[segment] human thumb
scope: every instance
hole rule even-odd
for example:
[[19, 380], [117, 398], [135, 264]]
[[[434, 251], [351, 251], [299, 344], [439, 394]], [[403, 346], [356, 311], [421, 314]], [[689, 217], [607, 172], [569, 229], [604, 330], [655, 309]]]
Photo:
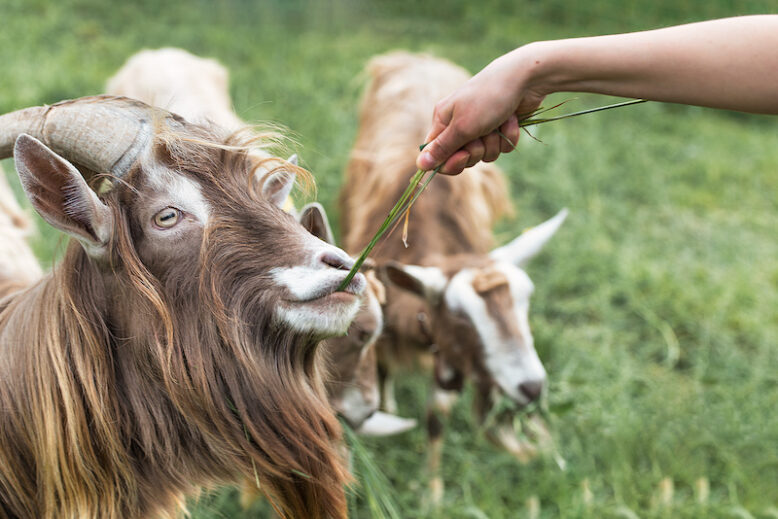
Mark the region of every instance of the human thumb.
[[417, 159], [416, 164], [419, 169], [426, 171], [433, 169], [441, 164], [462, 146], [456, 144], [451, 126], [445, 129], [433, 140], [424, 147]]

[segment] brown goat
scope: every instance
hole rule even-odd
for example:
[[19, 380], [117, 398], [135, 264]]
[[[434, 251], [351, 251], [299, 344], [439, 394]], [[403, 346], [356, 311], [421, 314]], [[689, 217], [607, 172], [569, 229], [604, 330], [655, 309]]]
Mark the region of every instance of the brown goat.
[[[246, 126], [232, 110], [228, 87], [228, 70], [216, 60], [203, 58], [178, 48], [164, 48], [156, 50], [145, 50], [133, 55], [107, 83], [107, 94], [129, 96], [181, 115], [188, 120], [220, 123], [232, 129]], [[370, 434], [393, 434], [414, 426], [414, 421], [391, 416], [383, 413], [373, 416], [378, 404], [374, 343], [382, 328], [383, 286], [370, 269], [365, 273], [368, 282], [363, 305], [349, 328], [347, 335], [330, 339], [323, 349], [330, 360], [331, 370], [326, 382], [328, 393], [335, 409], [352, 427], [360, 428], [366, 418], [374, 417], [364, 430]], [[318, 203], [308, 204], [299, 214], [288, 199], [283, 208], [298, 217], [309, 232], [328, 243], [335, 245], [333, 234], [324, 208]], [[288, 161], [297, 161], [294, 155]]]
[[0, 317], [0, 518], [70, 518], [75, 517], [140, 518], [176, 515], [184, 496], [204, 487], [256, 477], [281, 517], [344, 518], [347, 514], [344, 486], [349, 477], [338, 448], [341, 430], [326, 400], [316, 346], [323, 337], [344, 333], [359, 308], [366, 281], [361, 275], [343, 292], [335, 291], [353, 262], [344, 252], [313, 237], [279, 207], [286, 197], [290, 166], [276, 158], [264, 166], [272, 172], [259, 179], [247, 150], [252, 145], [217, 128], [194, 125], [177, 116], [130, 99], [100, 95], [0, 116], [0, 159], [13, 153], [26, 195], [45, 221], [73, 237], [62, 262], [39, 282], [3, 300]]
[[[228, 87], [228, 70], [215, 60], [202, 58], [178, 48], [165, 48], [156, 50], [144, 50], [133, 55], [107, 83], [107, 94], [128, 96], [178, 114], [190, 121], [216, 122], [231, 129], [238, 129], [246, 126], [232, 110]], [[326, 381], [329, 397], [336, 411], [348, 421], [351, 426], [357, 428], [378, 409], [378, 391], [375, 354], [372, 347], [382, 327], [382, 316], [379, 298], [383, 292], [383, 287], [373, 273], [367, 272], [368, 283], [363, 304], [346, 336], [331, 338], [323, 349], [332, 367]], [[315, 236], [334, 246], [334, 239], [324, 208], [319, 204], [313, 203], [306, 206], [299, 215], [305, 228]], [[283, 209], [297, 215], [293, 205], [288, 200]]]
[[[437, 397], [427, 416], [432, 445], [429, 462], [434, 477], [438, 474], [442, 428], [438, 413], [446, 411], [449, 400], [442, 390], [460, 390], [467, 376], [477, 385], [477, 412], [482, 420], [493, 404], [496, 390], [523, 406], [539, 398], [547, 376], [534, 348], [528, 322], [529, 297], [534, 286], [520, 265], [536, 254], [562, 223], [565, 213], [517, 238], [514, 242], [491, 252], [493, 222], [510, 208], [504, 177], [496, 165], [481, 163], [456, 177], [437, 176], [410, 212], [409, 247], [404, 246], [399, 235], [390, 236], [372, 254], [388, 279], [384, 332], [378, 342], [379, 362], [387, 382], [383, 404], [394, 413], [391, 378], [399, 359], [433, 353]], [[397, 52], [373, 58], [368, 66], [370, 83], [363, 98], [357, 139], [347, 170], [341, 199], [344, 246], [351, 254], [363, 249], [413, 175], [418, 146], [428, 131], [434, 104], [470, 77], [462, 68], [434, 57]], [[442, 497], [442, 483], [436, 476], [432, 482], [433, 501]]]

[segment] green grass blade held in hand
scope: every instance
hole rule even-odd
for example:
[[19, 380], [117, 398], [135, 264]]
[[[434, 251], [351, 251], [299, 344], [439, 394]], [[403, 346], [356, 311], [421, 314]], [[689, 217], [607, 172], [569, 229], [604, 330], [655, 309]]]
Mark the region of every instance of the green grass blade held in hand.
[[[345, 279], [337, 289], [344, 290], [359, 270], [370, 253], [377, 243], [402, 215], [408, 211], [424, 190], [443, 165], [439, 166], [424, 180], [426, 172], [418, 169], [411, 179], [408, 187], [394, 206], [372, 239], [363, 250]], [[556, 108], [566, 103], [566, 101], [549, 108], [540, 108], [518, 123], [521, 128], [597, 112], [646, 102], [644, 99], [636, 99], [627, 101], [549, 118], [531, 118], [534, 116]], [[505, 135], [499, 132], [502, 137], [510, 142]], [[419, 149], [422, 150], [427, 144], [422, 144]]]

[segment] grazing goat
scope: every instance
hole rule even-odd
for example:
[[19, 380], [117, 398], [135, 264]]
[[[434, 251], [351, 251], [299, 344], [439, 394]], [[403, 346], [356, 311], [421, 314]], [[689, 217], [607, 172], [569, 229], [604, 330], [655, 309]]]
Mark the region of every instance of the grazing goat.
[[[375, 249], [373, 257], [388, 279], [384, 331], [378, 342], [379, 365], [387, 382], [382, 396], [388, 411], [395, 412], [390, 382], [398, 359], [433, 353], [436, 397], [427, 417], [432, 446], [429, 461], [433, 477], [431, 484], [433, 502], [442, 497], [442, 482], [437, 476], [441, 447], [442, 425], [438, 414], [446, 411], [451, 399], [442, 390], [461, 390], [466, 376], [476, 385], [476, 410], [482, 421], [492, 406], [497, 390], [523, 407], [540, 398], [547, 375], [534, 347], [528, 321], [529, 298], [534, 286], [521, 266], [541, 249], [565, 219], [564, 211], [549, 221], [519, 236], [511, 243], [491, 251], [493, 222], [510, 207], [502, 172], [492, 164], [481, 163], [456, 177], [437, 176], [411, 210], [407, 249], [396, 234]], [[448, 62], [427, 56], [396, 52], [374, 58], [367, 67], [371, 81], [363, 98], [357, 138], [347, 170], [341, 200], [344, 248], [354, 254], [367, 244], [416, 169], [414, 163], [419, 144], [428, 130], [435, 102], [469, 79], [466, 71]]]
[[42, 272], [38, 262], [26, 241], [26, 237], [31, 233], [32, 225], [27, 216], [21, 209], [15, 199], [5, 176], [5, 172], [0, 166], [0, 300], [7, 295], [17, 290], [30, 285], [42, 276]]
[[[370, 436], [383, 436], [397, 434], [416, 426], [416, 421], [377, 411], [379, 402], [379, 394], [376, 359], [374, 344], [383, 330], [383, 320], [382, 305], [386, 303], [385, 286], [378, 280], [372, 260], [363, 265], [367, 282], [363, 305], [345, 335], [325, 340], [324, 350], [328, 353], [332, 367], [326, 384], [330, 401], [339, 414], [361, 433]], [[323, 207], [317, 203], [311, 203], [304, 207], [299, 216], [301, 224], [314, 235], [334, 245], [333, 234]]]
[[0, 517], [74, 517], [143, 518], [175, 515], [185, 496], [201, 487], [256, 477], [281, 517], [344, 518], [347, 514], [344, 484], [350, 479], [339, 449], [340, 427], [328, 404], [321, 379], [317, 345], [322, 338], [344, 333], [358, 310], [367, 280], [361, 274], [343, 291], [336, 290], [354, 261], [341, 250], [312, 236], [280, 208], [288, 192], [292, 166], [279, 159], [267, 159], [262, 177], [247, 150], [262, 140], [245, 141], [214, 125], [202, 126], [135, 100], [110, 96], [99, 96], [21, 110], [0, 117], [0, 159], [13, 154], [25, 192], [36, 211], [51, 225], [73, 237], [62, 262], [37, 283], [3, 300], [0, 320]]

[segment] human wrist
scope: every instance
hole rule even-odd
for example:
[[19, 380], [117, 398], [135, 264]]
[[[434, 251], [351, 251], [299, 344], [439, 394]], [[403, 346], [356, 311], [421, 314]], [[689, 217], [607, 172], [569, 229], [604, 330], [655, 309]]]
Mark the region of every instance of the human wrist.
[[517, 81], [519, 90], [517, 94], [522, 96], [531, 95], [541, 98], [558, 91], [560, 86], [560, 75], [557, 69], [558, 63], [554, 56], [552, 41], [537, 41], [522, 46], [510, 53], [509, 58], [513, 61], [515, 69], [520, 71]]

